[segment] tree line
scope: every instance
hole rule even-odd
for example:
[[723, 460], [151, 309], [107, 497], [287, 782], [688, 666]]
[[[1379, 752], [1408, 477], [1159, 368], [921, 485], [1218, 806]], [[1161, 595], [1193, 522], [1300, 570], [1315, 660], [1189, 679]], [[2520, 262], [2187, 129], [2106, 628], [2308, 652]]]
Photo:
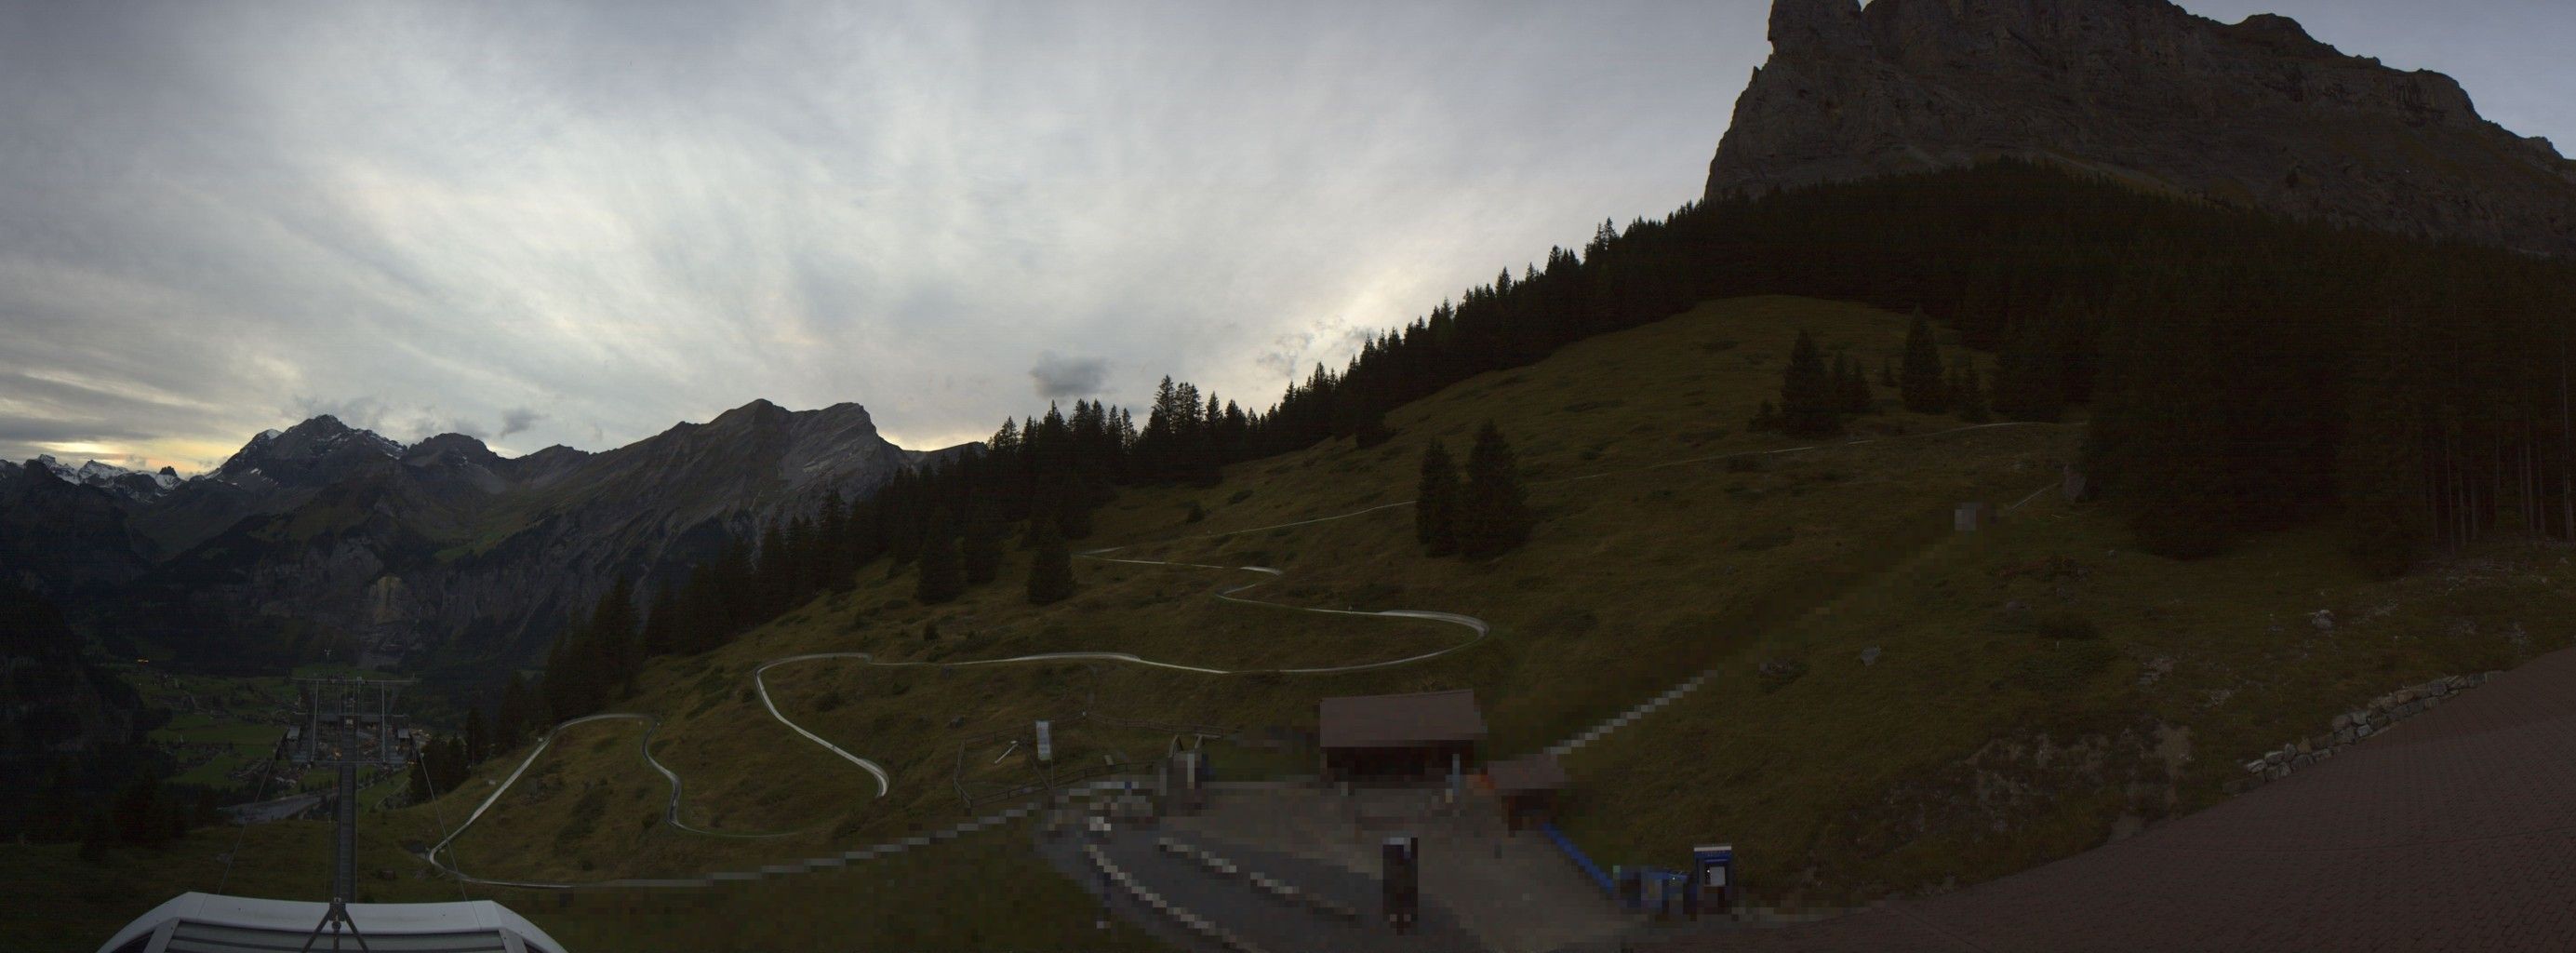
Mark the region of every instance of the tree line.
[[[1558, 248], [1367, 342], [1338, 372], [1319, 365], [1260, 412], [1165, 378], [1139, 428], [1127, 410], [1089, 401], [1006, 422], [983, 447], [895, 479], [863, 501], [825, 500], [816, 513], [774, 524], [653, 595], [627, 646], [625, 610], [598, 607], [615, 625], [576, 627], [547, 671], [592, 684], [544, 688], [549, 715], [596, 706], [650, 654], [705, 651], [882, 561], [891, 574], [929, 566], [915, 594], [932, 603], [987, 582], [999, 541], [1045, 552], [1090, 535], [1090, 512], [1123, 485], [1212, 485], [1226, 466], [1336, 439], [1385, 440], [1387, 412], [1479, 373], [1527, 365], [1571, 342], [1656, 321], [1708, 299], [1775, 292], [1858, 302], [1917, 315], [1902, 369], [1880, 368], [1910, 410], [2045, 421], [2080, 403], [2094, 408], [2083, 460], [2091, 488], [2127, 513], [2143, 547], [2179, 557], [2218, 552], [2236, 535], [2333, 516], [2345, 523], [2356, 558], [2395, 572], [2432, 547], [2464, 545], [2509, 518], [2537, 534], [2576, 537], [2576, 416], [2567, 412], [2567, 317], [2576, 310], [2570, 263], [2307, 222], [2152, 193], [2034, 163], [2012, 162], [1690, 203], [1661, 219], [1602, 224], [1583, 249]], [[1810, 340], [1800, 347], [1768, 424], [1800, 434], [1829, 432], [1870, 405], [1865, 369], [1826, 361]], [[1031, 598], [1061, 598], [1071, 582], [1061, 554], [1048, 556], [1050, 582], [1029, 581]], [[1990, 375], [1967, 353], [1941, 357], [1930, 324], [1946, 324], [1967, 349], [1993, 355]], [[1468, 543], [1418, 526], [1425, 548]]]

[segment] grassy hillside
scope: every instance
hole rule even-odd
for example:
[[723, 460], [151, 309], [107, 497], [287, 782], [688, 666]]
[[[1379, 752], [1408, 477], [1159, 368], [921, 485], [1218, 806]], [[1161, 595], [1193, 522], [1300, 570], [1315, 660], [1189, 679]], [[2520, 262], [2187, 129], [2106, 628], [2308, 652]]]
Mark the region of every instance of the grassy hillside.
[[[2403, 580], [2375, 583], [2354, 570], [2326, 532], [2268, 535], [2224, 556], [2187, 564], [2135, 552], [2111, 515], [2047, 497], [1990, 532], [1948, 540], [1894, 571], [1756, 639], [1711, 685], [1656, 717], [1569, 760], [1574, 778], [1621, 781], [1588, 787], [1570, 832], [1612, 858], [1677, 863], [1693, 841], [1733, 840], [1752, 890], [1829, 902], [1991, 878], [2133, 833], [2143, 824], [2212, 804], [2261, 752], [2326, 731], [2330, 719], [2392, 689], [2443, 675], [2507, 668], [2572, 641], [2570, 567], [2563, 549], [2507, 538]], [[1804, 663], [1805, 676], [1766, 693], [1756, 664], [1775, 658]], [[2317, 610], [2331, 613], [2331, 629], [2314, 624]]]
[[[1213, 600], [1212, 591], [1263, 579], [1243, 571], [1079, 561], [1082, 592], [1067, 604], [1031, 608], [1019, 595], [1023, 556], [1013, 552], [1001, 582], [944, 607], [913, 605], [910, 576], [869, 569], [854, 590], [819, 600], [705, 657], [656, 662], [625, 709], [659, 714], [655, 755], [688, 780], [684, 817], [693, 825], [738, 832], [799, 832], [769, 840], [717, 840], [606, 824], [544, 859], [472, 862], [485, 876], [600, 877], [692, 873], [896, 836], [965, 816], [956, 789], [960, 739], [1090, 707], [1127, 718], [1238, 726], [1311, 724], [1316, 699], [1332, 694], [1476, 687], [1502, 753], [1531, 751], [1742, 652], [1751, 637], [1947, 538], [1950, 507], [1960, 500], [2012, 501], [2050, 484], [2072, 449], [2070, 428], [2032, 425], [1943, 434], [1957, 421], [1896, 413], [1862, 420], [1866, 433], [1902, 438], [1728, 462], [1717, 457], [1805, 445], [1741, 427], [1753, 406], [1774, 392], [1788, 345], [1801, 328], [1872, 367], [1897, 353], [1904, 319], [1865, 308], [1782, 297], [1715, 303], [1663, 323], [1574, 346], [1538, 366], [1475, 379], [1393, 415], [1394, 440], [1362, 452], [1343, 442], [1240, 468], [1221, 486], [1131, 491], [1101, 513], [1095, 545], [1120, 547], [1110, 557], [1280, 569], [1284, 575], [1243, 595], [1304, 607], [1460, 611], [1492, 622], [1494, 638], [1434, 661], [1368, 673], [1208, 675], [1102, 662], [943, 667], [946, 662], [1071, 650], [1115, 650], [1173, 663], [1238, 670], [1342, 665], [1412, 656], [1466, 641], [1466, 630], [1437, 622], [1299, 613]], [[1409, 499], [1422, 446], [1437, 438], [1457, 449], [1489, 417], [1514, 436], [1542, 523], [1530, 546], [1486, 564], [1416, 556], [1402, 506], [1309, 523]], [[459, 846], [470, 859], [567, 823], [579, 800], [566, 788], [515, 790]], [[941, 663], [901, 669], [830, 658], [771, 669], [771, 696], [790, 718], [886, 766], [895, 782], [882, 799], [871, 777], [772, 722], [751, 693], [750, 671], [772, 658], [819, 652], [867, 652], [881, 662]], [[663, 790], [634, 758], [632, 724], [583, 726], [608, 741], [571, 737], [537, 769], [581, 778], [594, 758], [628, 758], [629, 768], [595, 767], [633, 787]], [[1067, 734], [1067, 746], [1129, 759], [1161, 751], [1167, 736], [1084, 724]], [[1018, 763], [978, 764], [965, 780], [1005, 783]], [[641, 794], [611, 802], [639, 812], [654, 800]]]
[[[1573, 757], [1567, 827], [1605, 862], [1677, 864], [1690, 841], [1732, 839], [1768, 897], [1837, 900], [1991, 878], [2214, 800], [2238, 762], [2386, 689], [2437, 674], [2501, 667], [2567, 641], [2558, 554], [2505, 543], [2428, 575], [2371, 584], [2314, 535], [2268, 536], [2220, 559], [2188, 564], [2132, 553], [2115, 516], [2047, 494], [2082, 437], [2080, 424], [1961, 428], [1959, 421], [1892, 412], [1862, 418], [1850, 440], [1817, 446], [1744, 429], [1802, 328], [1871, 369], [1898, 355], [1905, 319], [1856, 305], [1766, 296], [1714, 302], [1656, 324], [1575, 344], [1536, 366], [1476, 377], [1390, 415], [1393, 440], [1363, 451], [1342, 440], [1235, 468], [1218, 487], [1130, 490], [1097, 516], [1104, 556], [1281, 571], [1243, 596], [1302, 607], [1455, 611], [1490, 621], [1493, 637], [1431, 661], [1365, 673], [1209, 675], [1098, 661], [966, 666], [972, 660], [1071, 650], [1120, 651], [1171, 663], [1239, 670], [1341, 665], [1414, 656], [1468, 640], [1465, 629], [1432, 621], [1305, 613], [1215, 600], [1213, 592], [1266, 578], [1246, 571], [1077, 560], [1078, 596], [1048, 608], [1024, 603], [1025, 553], [1009, 553], [1000, 581], [943, 607], [913, 604], [911, 574], [870, 566], [849, 591], [821, 598], [703, 657], [655, 659], [620, 709], [657, 716], [651, 750], [685, 780], [688, 824], [760, 838], [698, 835], [654, 823], [669, 789], [638, 757], [643, 722], [599, 722], [568, 730], [455, 846], [460, 864], [479, 876], [585, 880], [737, 870], [891, 839], [963, 818], [958, 783], [1002, 786], [1030, 775], [990, 734], [1087, 709], [1138, 719], [1238, 726], [1311, 725], [1318, 697], [1472, 686], [1487, 712], [1493, 755], [1531, 752], [1707, 669], [1719, 673], [1703, 691]], [[865, 882], [848, 922], [899, 924], [923, 946], [999, 945], [1007, 929], [1029, 949], [1079, 942], [1092, 927], [1079, 887], [1039, 869], [1012, 834], [1000, 834], [838, 874], [764, 882], [629, 914], [619, 895], [512, 898], [548, 929], [629, 949], [696, 949], [709, 924], [755, 923], [781, 949], [833, 935], [773, 915]], [[1428, 441], [1460, 451], [1488, 418], [1512, 437], [1541, 522], [1527, 547], [1483, 564], [1418, 556], [1406, 501]], [[120, 921], [182, 880], [139, 862], [42, 888], [83, 922]], [[526, 749], [497, 758], [437, 804], [385, 814], [377, 839], [428, 841], [467, 815]], [[891, 788], [770, 719], [752, 686], [762, 663], [804, 653], [869, 653], [884, 666], [835, 657], [772, 667], [766, 680], [779, 711], [888, 770]], [[1151, 757], [1169, 735], [1090, 724], [1060, 737], [1067, 763]], [[392, 849], [375, 849], [366, 865], [394, 870], [384, 897], [451, 890]], [[1030, 902], [999, 918], [955, 885], [981, 865]], [[1988, 532], [1952, 532], [1955, 503], [2031, 503]], [[1291, 757], [1221, 750], [1219, 769], [1234, 776], [1311, 769]], [[195, 837], [171, 872], [199, 868], [229, 833]], [[43, 850], [0, 848], [11, 872], [63, 860]], [[320, 838], [285, 825], [253, 831], [254, 844]], [[2306, 621], [2320, 607], [2340, 620], [2330, 633]]]

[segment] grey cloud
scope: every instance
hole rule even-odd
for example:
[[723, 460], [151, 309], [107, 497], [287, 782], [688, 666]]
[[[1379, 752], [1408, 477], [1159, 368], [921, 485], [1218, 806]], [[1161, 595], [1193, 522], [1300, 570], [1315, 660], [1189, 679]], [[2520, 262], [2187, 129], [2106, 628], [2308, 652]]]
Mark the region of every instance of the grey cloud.
[[[0, 458], [71, 444], [189, 462], [325, 409], [401, 441], [448, 429], [601, 450], [762, 397], [796, 408], [860, 401], [894, 438], [919, 447], [983, 436], [997, 418], [1036, 410], [1010, 376], [1028, 353], [1072, 355], [1030, 369], [1039, 397], [1089, 395], [1132, 405], [1166, 372], [1258, 407], [1318, 361], [1338, 368], [1359, 342], [1609, 219], [1660, 215], [1694, 196], [1744, 74], [1764, 56], [1764, 0], [1540, 5], [1141, 4], [1054, 6], [992, 1], [858, 7], [643, 3], [355, 5], [287, 1], [247, 5], [0, 4], [0, 296], [0, 366], [43, 375], [0, 378]], [[2576, 81], [2552, 42], [2576, 31], [2576, 7], [2535, 3], [2475, 19], [2400, 0], [2281, 0], [2321, 38], [2399, 63], [2454, 70], [2490, 113], [2521, 132], [2576, 142]]]
[[505, 439], [527, 430], [537, 422], [544, 419], [545, 414], [529, 408], [512, 408], [503, 412], [503, 421], [500, 429], [495, 435], [495, 439]]
[[1086, 398], [1100, 393], [1108, 375], [1108, 362], [1100, 358], [1065, 357], [1049, 352], [1044, 354], [1028, 372], [1038, 397], [1047, 399]]

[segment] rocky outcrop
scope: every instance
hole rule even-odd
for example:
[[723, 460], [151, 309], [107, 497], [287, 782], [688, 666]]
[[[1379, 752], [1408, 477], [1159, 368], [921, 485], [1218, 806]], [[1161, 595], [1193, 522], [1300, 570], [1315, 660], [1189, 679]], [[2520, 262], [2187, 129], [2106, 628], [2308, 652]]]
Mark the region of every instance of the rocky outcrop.
[[2329, 759], [2352, 744], [2363, 741], [2401, 721], [2430, 710], [2460, 694], [2502, 674], [2499, 670], [2440, 678], [2381, 695], [2362, 708], [2333, 717], [2328, 731], [2294, 740], [2243, 764], [2248, 777], [2231, 781], [2226, 788], [2232, 794], [2270, 780], [2276, 780]]
[[1956, 166], [2004, 156], [2037, 159], [2095, 171], [2147, 187], [2334, 222], [2561, 256], [2576, 254], [2576, 166], [2540, 138], [2523, 138], [2479, 117], [2461, 86], [2439, 73], [2398, 71], [2318, 42], [2288, 18], [2259, 14], [2233, 26], [2202, 18], [2161, 0], [1877, 0], [1863, 9], [1855, 0], [1776, 0], [1768, 30], [1774, 53], [1743, 91], [1709, 173], [1709, 197]]

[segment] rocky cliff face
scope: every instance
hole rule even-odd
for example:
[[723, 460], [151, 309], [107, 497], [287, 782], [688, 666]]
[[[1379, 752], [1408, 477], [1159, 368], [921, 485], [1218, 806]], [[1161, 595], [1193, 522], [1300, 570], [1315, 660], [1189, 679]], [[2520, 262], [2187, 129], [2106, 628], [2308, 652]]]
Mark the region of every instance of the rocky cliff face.
[[921, 457], [883, 440], [858, 404], [795, 413], [758, 400], [703, 424], [684, 424], [632, 445], [596, 454], [558, 447], [509, 460], [468, 435], [440, 435], [406, 447], [325, 416], [258, 436], [217, 470], [152, 497], [121, 495], [28, 466], [0, 472], [0, 565], [117, 635], [188, 649], [197, 660], [266, 666], [324, 643], [357, 651], [378, 663], [502, 656], [528, 651], [573, 612], [589, 605], [622, 574], [649, 588], [779, 512], [809, 507], [828, 490], [856, 499]]
[[1742, 93], [1707, 180], [1709, 196], [1952, 166], [2003, 156], [2042, 159], [2092, 169], [2146, 186], [2341, 223], [2562, 256], [2576, 254], [2576, 166], [2540, 138], [2523, 138], [2479, 117], [2459, 84], [2439, 73], [2398, 71], [2319, 43], [2288, 18], [2261, 14], [2233, 26], [2195, 16], [2163, 0], [1877, 0], [1864, 8], [1852, 0], [1777, 0], [1770, 16], [1771, 56]]

